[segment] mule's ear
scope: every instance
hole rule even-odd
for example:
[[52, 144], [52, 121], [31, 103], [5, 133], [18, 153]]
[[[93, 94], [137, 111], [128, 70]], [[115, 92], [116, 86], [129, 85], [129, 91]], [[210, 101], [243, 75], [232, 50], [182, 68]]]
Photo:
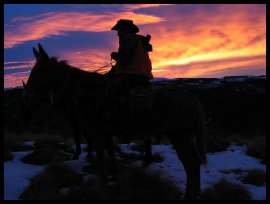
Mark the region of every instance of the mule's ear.
[[23, 87], [25, 89], [26, 89], [26, 85], [22, 79]]
[[38, 44], [40, 57], [43, 59], [49, 59], [49, 57], [47, 53], [46, 53], [44, 49], [39, 42]]
[[40, 55], [38, 51], [33, 47], [32, 50], [33, 48], [33, 52], [37, 61], [38, 58], [39, 56]]

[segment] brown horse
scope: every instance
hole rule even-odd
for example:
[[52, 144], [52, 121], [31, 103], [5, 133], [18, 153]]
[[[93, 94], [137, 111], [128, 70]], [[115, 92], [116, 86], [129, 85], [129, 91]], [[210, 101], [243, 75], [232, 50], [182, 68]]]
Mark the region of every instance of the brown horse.
[[[110, 132], [104, 132], [104, 122], [107, 122], [104, 109], [104, 91], [106, 88], [104, 81], [104, 75], [93, 72], [87, 72], [71, 66], [62, 61], [58, 62], [56, 58], [51, 57], [51, 59], [39, 43], [39, 52], [33, 47], [33, 51], [36, 57], [36, 62], [32, 70], [26, 85], [24, 83], [24, 100], [28, 103], [33, 103], [45, 98], [52, 104], [59, 104], [67, 109], [78, 122], [81, 127], [91, 134], [91, 138], [97, 154], [99, 158], [103, 158], [104, 150], [106, 149], [111, 158], [111, 162], [116, 163], [112, 142], [113, 138]], [[200, 165], [206, 163], [205, 142], [206, 130], [203, 106], [196, 97], [189, 93], [175, 89], [161, 88], [157, 90], [155, 99], [152, 106], [153, 110], [151, 116], [147, 117], [143, 117], [139, 119], [131, 116], [129, 120], [125, 124], [126, 130], [130, 139], [141, 139], [145, 140], [160, 132], [164, 133], [172, 144], [176, 151], [178, 157], [183, 164], [187, 178], [185, 197], [187, 199], [194, 199], [198, 197], [200, 193]], [[88, 90], [88, 94], [82, 94], [83, 90]]]

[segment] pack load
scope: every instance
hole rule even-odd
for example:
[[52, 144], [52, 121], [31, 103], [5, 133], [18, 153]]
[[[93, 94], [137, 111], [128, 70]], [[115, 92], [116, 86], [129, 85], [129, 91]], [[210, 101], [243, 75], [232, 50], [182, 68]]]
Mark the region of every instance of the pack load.
[[154, 51], [152, 49], [152, 45], [149, 43], [151, 39], [151, 36], [147, 34], [147, 36], [139, 35], [141, 41], [143, 45], [145, 51], [149, 52]]

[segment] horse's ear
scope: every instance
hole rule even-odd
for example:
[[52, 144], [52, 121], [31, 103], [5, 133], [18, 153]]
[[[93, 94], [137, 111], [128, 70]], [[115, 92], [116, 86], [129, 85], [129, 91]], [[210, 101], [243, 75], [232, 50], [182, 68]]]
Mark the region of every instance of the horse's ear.
[[23, 87], [25, 89], [26, 89], [26, 85], [22, 79]]
[[40, 57], [43, 59], [49, 59], [49, 57], [47, 53], [46, 53], [44, 49], [39, 42], [38, 44]]
[[39, 55], [38, 51], [33, 47], [32, 50], [33, 48], [33, 52], [37, 61], [37, 58], [38, 60]]

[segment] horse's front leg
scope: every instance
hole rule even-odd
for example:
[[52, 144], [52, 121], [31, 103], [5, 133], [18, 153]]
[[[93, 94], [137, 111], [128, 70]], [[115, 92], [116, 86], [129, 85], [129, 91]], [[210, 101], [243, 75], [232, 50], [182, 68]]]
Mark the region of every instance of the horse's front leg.
[[152, 149], [151, 142], [151, 138], [144, 140], [145, 149], [144, 164], [145, 165], [149, 165], [153, 160]]
[[93, 144], [90, 134], [84, 129], [82, 129], [83, 136], [84, 138], [87, 142], [87, 156], [85, 156], [89, 159], [91, 157], [93, 150]]
[[112, 175], [112, 180], [116, 180], [118, 176], [119, 168], [117, 160], [116, 161], [115, 151], [113, 139], [113, 136], [111, 134], [107, 134], [106, 136], [105, 147], [109, 156], [109, 160], [108, 165], [109, 171]]
[[81, 155], [81, 147], [80, 145], [81, 141], [81, 137], [80, 133], [74, 130], [73, 131], [73, 138], [75, 142], [75, 152], [72, 156], [73, 161], [74, 160], [78, 160], [80, 155]]
[[72, 156], [72, 159], [75, 160], [79, 159], [79, 157], [81, 153], [81, 145], [80, 147], [81, 139], [81, 133], [79, 127], [78, 122], [75, 118], [75, 117], [70, 114], [69, 116], [68, 114], [69, 118], [71, 127], [73, 131], [73, 136], [72, 134], [75, 144], [75, 152]]

